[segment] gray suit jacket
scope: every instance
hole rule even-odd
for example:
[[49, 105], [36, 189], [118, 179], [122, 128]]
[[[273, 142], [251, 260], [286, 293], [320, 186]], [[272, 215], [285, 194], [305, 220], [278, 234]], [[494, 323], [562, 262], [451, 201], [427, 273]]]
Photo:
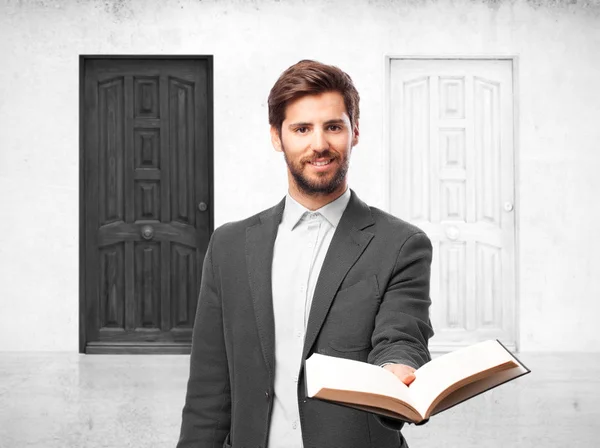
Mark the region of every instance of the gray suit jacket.
[[[213, 233], [205, 257], [190, 360], [190, 374], [178, 448], [266, 447], [273, 399], [274, 369], [274, 325], [271, 285], [271, 269], [274, 243], [284, 207], [284, 199], [279, 204], [245, 220], [224, 225]], [[305, 338], [303, 361], [314, 352], [377, 364], [392, 361], [419, 367], [431, 358], [426, 344], [433, 333], [429, 318], [429, 285], [432, 248], [428, 237], [417, 228], [378, 209], [368, 207], [352, 192], [350, 201], [335, 232], [316, 285]], [[398, 422], [376, 417], [372, 414], [306, 397], [305, 380], [302, 368], [298, 383], [298, 398], [304, 448], [397, 448], [405, 445]]]

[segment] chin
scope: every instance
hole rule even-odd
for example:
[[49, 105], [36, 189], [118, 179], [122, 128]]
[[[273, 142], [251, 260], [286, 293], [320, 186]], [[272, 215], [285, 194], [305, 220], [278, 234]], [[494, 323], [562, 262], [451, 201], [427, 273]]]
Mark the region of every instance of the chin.
[[320, 174], [316, 174], [318, 175], [311, 176], [307, 176], [306, 179], [310, 181], [310, 184], [316, 187], [320, 188], [328, 186], [333, 179], [335, 175]]

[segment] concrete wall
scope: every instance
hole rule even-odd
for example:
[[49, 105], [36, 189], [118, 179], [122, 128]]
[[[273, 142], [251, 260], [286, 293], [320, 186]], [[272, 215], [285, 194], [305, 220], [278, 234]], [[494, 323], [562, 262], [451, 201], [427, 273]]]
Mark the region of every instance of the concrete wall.
[[600, 332], [595, 330], [600, 309], [600, 240], [595, 234], [600, 218], [597, 195], [600, 190], [600, 85], [600, 1], [529, 1], [305, 0], [209, 0], [3, 1], [0, 6], [0, 277], [0, 350], [77, 351], [78, 338], [78, 233], [79, 211], [78, 83], [80, 54], [213, 54], [215, 59], [215, 225], [247, 216], [278, 201], [286, 191], [285, 164], [271, 148], [268, 135], [266, 96], [282, 69], [304, 57], [342, 66], [353, 77], [362, 97], [361, 142], [353, 154], [350, 185], [370, 204], [386, 208], [384, 169], [384, 55], [519, 55], [517, 186], [519, 305], [520, 346], [523, 351], [600, 351]]

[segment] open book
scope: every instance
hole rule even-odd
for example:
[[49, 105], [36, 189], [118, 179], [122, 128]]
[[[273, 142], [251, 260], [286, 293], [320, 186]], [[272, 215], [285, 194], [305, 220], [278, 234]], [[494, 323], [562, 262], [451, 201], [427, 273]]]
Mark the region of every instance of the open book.
[[440, 412], [490, 389], [531, 372], [497, 340], [489, 340], [439, 356], [415, 371], [415, 379], [408, 387], [391, 372], [381, 367], [362, 362], [317, 354], [311, 355], [306, 361], [306, 374], [307, 396], [334, 402], [405, 421], [419, 423]]

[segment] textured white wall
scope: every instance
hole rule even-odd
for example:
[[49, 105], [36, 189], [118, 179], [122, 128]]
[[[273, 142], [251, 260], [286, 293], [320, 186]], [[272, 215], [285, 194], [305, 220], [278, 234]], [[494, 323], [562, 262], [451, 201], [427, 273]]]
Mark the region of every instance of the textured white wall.
[[361, 141], [353, 156], [350, 185], [370, 204], [386, 208], [384, 169], [384, 55], [519, 55], [517, 191], [520, 345], [523, 350], [600, 350], [600, 332], [595, 330], [600, 310], [600, 239], [596, 237], [600, 214], [598, 203], [600, 156], [600, 1], [529, 1], [305, 0], [196, 0], [16, 1], [0, 1], [0, 325], [0, 350], [77, 350], [78, 338], [79, 197], [78, 94], [79, 54], [214, 54], [215, 174], [216, 225], [252, 214], [280, 200], [286, 189], [285, 167], [280, 155], [270, 148], [265, 97], [282, 69], [304, 57], [338, 65], [351, 74], [361, 94]]

